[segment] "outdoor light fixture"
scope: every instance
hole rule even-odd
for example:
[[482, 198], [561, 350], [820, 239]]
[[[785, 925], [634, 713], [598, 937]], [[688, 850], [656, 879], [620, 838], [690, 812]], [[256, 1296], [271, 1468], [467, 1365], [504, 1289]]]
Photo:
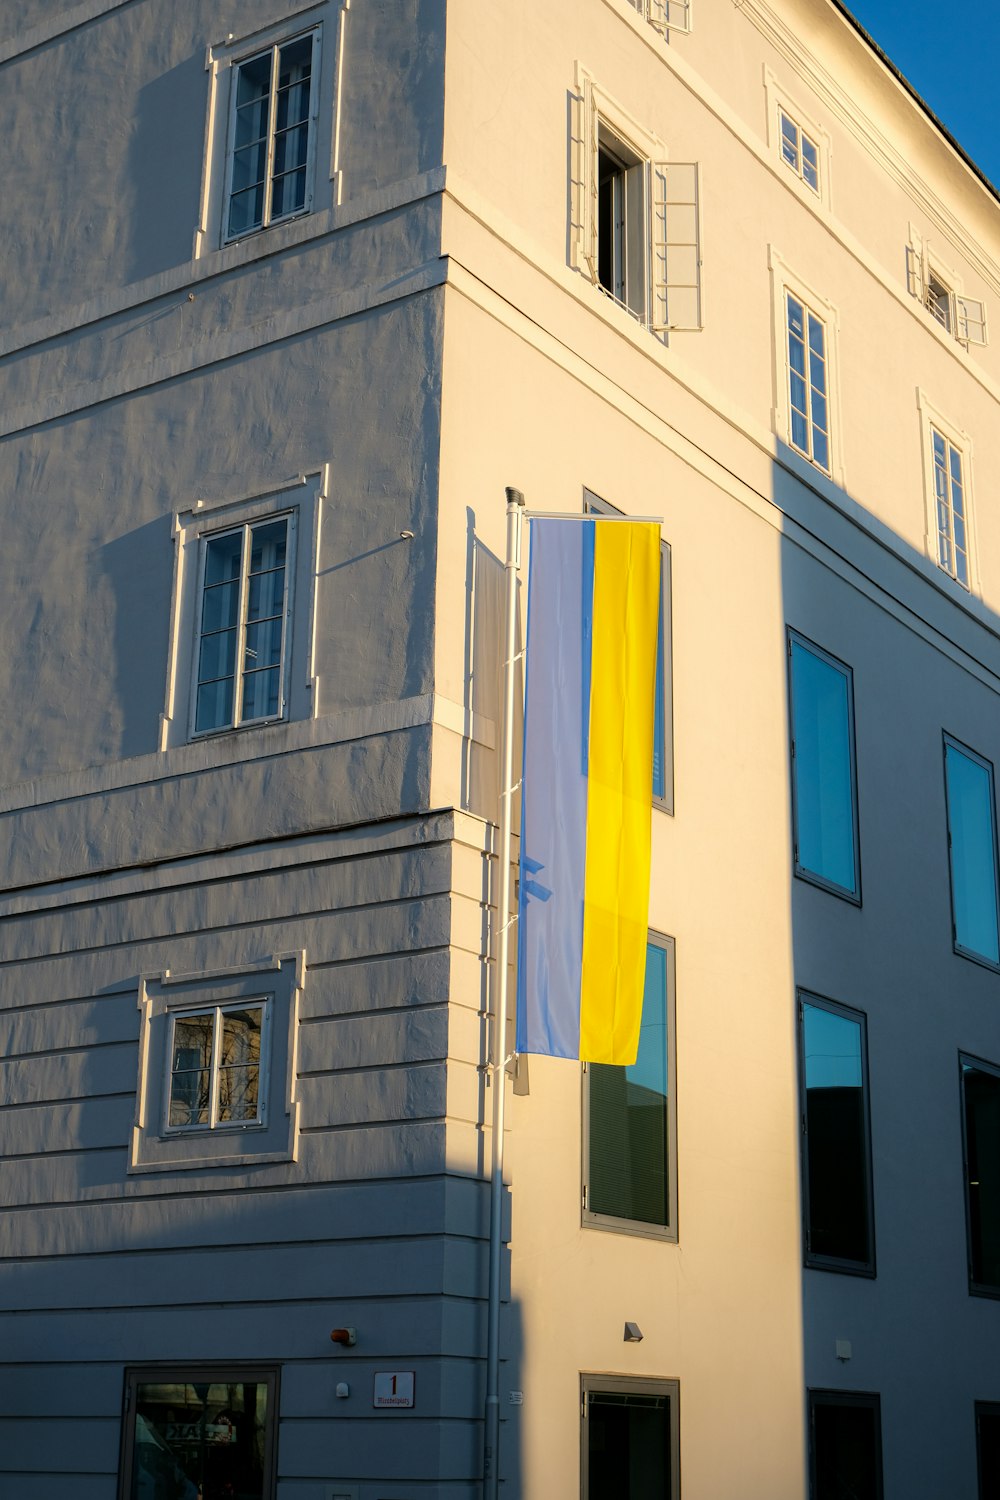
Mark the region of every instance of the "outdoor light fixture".
[[333, 1328], [330, 1334], [330, 1338], [332, 1342], [346, 1346], [354, 1346], [356, 1343], [356, 1329], [352, 1327]]
[[637, 1343], [642, 1341], [643, 1334], [637, 1323], [626, 1321], [624, 1327], [624, 1341]]

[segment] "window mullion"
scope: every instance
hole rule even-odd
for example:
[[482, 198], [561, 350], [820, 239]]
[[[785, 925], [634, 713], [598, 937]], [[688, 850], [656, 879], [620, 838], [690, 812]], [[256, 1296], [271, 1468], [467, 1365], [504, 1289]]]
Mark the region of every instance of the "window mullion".
[[277, 90], [280, 65], [280, 45], [275, 45], [272, 49], [272, 60], [268, 109], [268, 126], [265, 171], [265, 196], [263, 208], [262, 227], [266, 227], [270, 223], [272, 210], [273, 172], [274, 164], [277, 109]]
[[213, 1025], [212, 1054], [209, 1061], [210, 1069], [210, 1096], [209, 1119], [210, 1128], [216, 1128], [218, 1121], [218, 1066], [220, 1054], [221, 1038], [221, 1007], [215, 1006], [213, 1014]]
[[243, 683], [246, 652], [247, 619], [249, 604], [249, 577], [253, 527], [248, 524], [243, 527], [243, 546], [241, 554], [241, 564], [237, 642], [237, 658], [234, 664], [234, 680], [233, 727], [238, 726], [243, 720]]

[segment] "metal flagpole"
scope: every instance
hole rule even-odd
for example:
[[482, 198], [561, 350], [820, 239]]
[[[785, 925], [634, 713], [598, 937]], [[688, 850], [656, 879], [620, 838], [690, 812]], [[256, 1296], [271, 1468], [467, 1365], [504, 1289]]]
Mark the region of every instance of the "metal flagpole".
[[513, 786], [513, 755], [518, 571], [520, 567], [524, 495], [510, 486], [506, 490], [506, 598], [504, 652], [504, 681], [500, 779], [499, 882], [496, 912], [493, 977], [491, 987], [493, 1017], [490, 1078], [493, 1091], [487, 1370], [484, 1447], [484, 1500], [497, 1500], [499, 1477], [499, 1378], [503, 1173], [507, 1046], [510, 889]]

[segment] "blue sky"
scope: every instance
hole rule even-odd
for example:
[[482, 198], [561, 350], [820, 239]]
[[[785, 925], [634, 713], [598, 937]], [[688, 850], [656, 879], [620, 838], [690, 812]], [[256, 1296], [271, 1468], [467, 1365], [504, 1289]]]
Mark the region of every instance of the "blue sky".
[[843, 0], [846, 5], [990, 180], [1000, 188], [1000, 137], [996, 108], [997, 78], [1000, 67], [1000, 9], [995, 0], [953, 0], [945, 7], [937, 0]]

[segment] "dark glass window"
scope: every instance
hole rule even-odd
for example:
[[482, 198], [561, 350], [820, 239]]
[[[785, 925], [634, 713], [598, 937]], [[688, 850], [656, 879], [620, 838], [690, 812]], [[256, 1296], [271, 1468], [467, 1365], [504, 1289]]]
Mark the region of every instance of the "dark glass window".
[[976, 1431], [979, 1486], [978, 1491], [979, 1500], [995, 1500], [1000, 1493], [1000, 1403], [978, 1402], [976, 1406]]
[[964, 1144], [970, 1283], [972, 1290], [1000, 1296], [1000, 1070], [963, 1057], [961, 1063]]
[[222, 1500], [236, 1495], [241, 1500], [270, 1500], [274, 1493], [274, 1433], [277, 1411], [277, 1370], [268, 1368], [205, 1366], [184, 1368], [134, 1369], [126, 1372], [126, 1431], [123, 1452], [125, 1500]]
[[810, 1500], [883, 1500], [879, 1399], [878, 1395], [815, 1390], [809, 1393], [810, 1421]]
[[996, 965], [1000, 962], [1000, 944], [998, 940], [997, 869], [993, 766], [946, 736], [944, 741], [946, 791], [954, 941], [957, 950]]
[[858, 856], [852, 670], [790, 631], [789, 640], [793, 812], [796, 873], [853, 898], [860, 896], [860, 876]]
[[615, 1228], [640, 1228], [669, 1237], [676, 1237], [676, 1164], [673, 1053], [672, 949], [664, 940], [652, 940], [647, 944], [645, 986], [637, 1063], [628, 1067], [589, 1063], [587, 1070], [587, 1124], [585, 1200], [585, 1221]]
[[678, 1386], [676, 1381], [636, 1380], [596, 1375], [583, 1377], [583, 1442], [582, 1446], [583, 1500], [610, 1500], [625, 1496], [630, 1500], [675, 1500], [679, 1493], [678, 1416]]
[[802, 1088], [803, 1189], [806, 1263], [822, 1268], [874, 1274], [874, 1258], [865, 1023], [863, 1015], [811, 997], [800, 1001], [800, 1057]]

